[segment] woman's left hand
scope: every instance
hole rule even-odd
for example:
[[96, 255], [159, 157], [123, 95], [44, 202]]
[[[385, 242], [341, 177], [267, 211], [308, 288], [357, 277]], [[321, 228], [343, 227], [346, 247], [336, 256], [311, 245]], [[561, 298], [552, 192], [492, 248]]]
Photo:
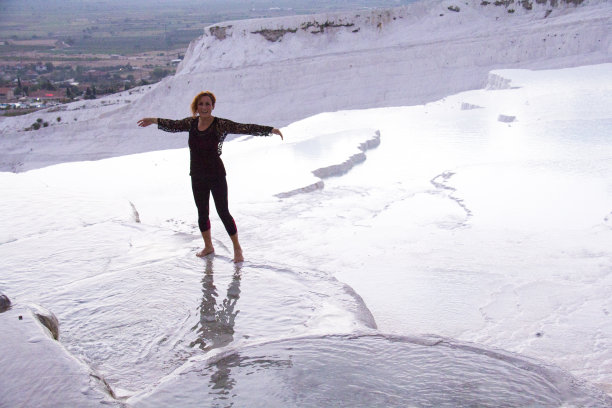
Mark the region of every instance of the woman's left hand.
[[282, 132], [279, 129], [275, 128], [271, 131], [274, 134], [276, 134], [280, 136], [282, 141], [283, 140], [284, 140]]

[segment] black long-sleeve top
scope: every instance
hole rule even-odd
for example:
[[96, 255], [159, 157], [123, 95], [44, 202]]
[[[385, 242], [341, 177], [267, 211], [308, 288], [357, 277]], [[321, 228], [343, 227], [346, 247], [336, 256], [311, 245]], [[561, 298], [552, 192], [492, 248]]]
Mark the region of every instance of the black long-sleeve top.
[[269, 136], [274, 127], [251, 124], [244, 124], [238, 123], [225, 119], [214, 117], [213, 121], [209, 127], [203, 131], [198, 130], [198, 117], [190, 117], [179, 120], [174, 120], [158, 118], [158, 129], [170, 132], [178, 132], [189, 131], [190, 167], [190, 175], [193, 177], [212, 177], [225, 176], [226, 174], [223, 163], [220, 157], [222, 153], [222, 144], [228, 134], [247, 134], [259, 136]]

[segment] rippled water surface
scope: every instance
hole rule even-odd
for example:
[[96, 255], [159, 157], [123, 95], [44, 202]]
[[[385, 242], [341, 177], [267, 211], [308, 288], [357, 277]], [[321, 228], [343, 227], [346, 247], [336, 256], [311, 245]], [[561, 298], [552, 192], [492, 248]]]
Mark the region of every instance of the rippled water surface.
[[[130, 395], [153, 384], [182, 365], [187, 359], [231, 344], [274, 339], [311, 333], [346, 332], [375, 326], [369, 311], [349, 287], [329, 276], [247, 262], [237, 266], [224, 256], [210, 256], [203, 260], [189, 253], [189, 243], [195, 237], [138, 226], [126, 226], [110, 223], [82, 229], [79, 234], [60, 232], [38, 237], [35, 242], [47, 250], [39, 250], [40, 260], [35, 269], [29, 266], [27, 252], [7, 252], [5, 259], [14, 269], [21, 268], [21, 272], [4, 279], [16, 305], [34, 296], [56, 314], [60, 322], [60, 340], [68, 350], [101, 373], [118, 395]], [[60, 253], [52, 251], [55, 241], [61, 241], [69, 248]], [[88, 248], [79, 242], [97, 242], [96, 248]], [[18, 291], [36, 285], [38, 293]], [[40, 281], [40, 266], [44, 266], [46, 278]], [[116, 244], [130, 241], [131, 245]]]
[[338, 336], [302, 338], [262, 344], [223, 354], [209, 360], [191, 362], [177, 374], [169, 378], [151, 394], [133, 400], [135, 407], [153, 407], [177, 405], [183, 407], [209, 406], [308, 407], [344, 406], [349, 407], [477, 407], [574, 406], [605, 407], [612, 403], [603, 393], [576, 382], [573, 378], [557, 369], [543, 366], [509, 354], [494, 352], [433, 338], [386, 337], [380, 335]]

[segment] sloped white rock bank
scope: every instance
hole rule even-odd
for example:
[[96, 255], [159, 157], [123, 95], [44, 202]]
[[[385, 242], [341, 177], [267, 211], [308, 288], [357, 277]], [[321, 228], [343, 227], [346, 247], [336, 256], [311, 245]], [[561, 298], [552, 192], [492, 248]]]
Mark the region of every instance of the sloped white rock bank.
[[111, 391], [104, 379], [72, 355], [53, 337], [57, 337], [57, 326], [40, 323], [48, 319], [53, 320], [53, 314], [41, 314], [41, 309], [15, 305], [11, 309], [0, 313], [0, 367], [0, 407], [52, 407], [67, 406], [73, 407], [126, 406], [114, 399]]

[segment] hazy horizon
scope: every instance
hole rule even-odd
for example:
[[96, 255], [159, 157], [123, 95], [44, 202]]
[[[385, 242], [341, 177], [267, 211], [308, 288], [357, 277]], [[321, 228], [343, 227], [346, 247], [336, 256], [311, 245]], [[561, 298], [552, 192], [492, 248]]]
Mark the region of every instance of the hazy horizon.
[[12, 13], [27, 12], [35, 11], [43, 13], [48, 10], [57, 11], [58, 8], [65, 8], [73, 12], [92, 12], [110, 10], [125, 10], [138, 9], [143, 11], [151, 10], [157, 13], [164, 11], [158, 7], [171, 6], [173, 12], [181, 10], [197, 11], [204, 14], [209, 10], [211, 14], [273, 10], [274, 11], [294, 11], [300, 14], [304, 13], [321, 12], [332, 10], [346, 10], [362, 8], [380, 8], [393, 7], [410, 4], [420, 0], [335, 0], [329, 1], [313, 0], [204, 0], [197, 2], [190, 0], [133, 0], [129, 1], [115, 0], [31, 0], [26, 2], [19, 0], [4, 0], [0, 5], [0, 23], [6, 23]]

